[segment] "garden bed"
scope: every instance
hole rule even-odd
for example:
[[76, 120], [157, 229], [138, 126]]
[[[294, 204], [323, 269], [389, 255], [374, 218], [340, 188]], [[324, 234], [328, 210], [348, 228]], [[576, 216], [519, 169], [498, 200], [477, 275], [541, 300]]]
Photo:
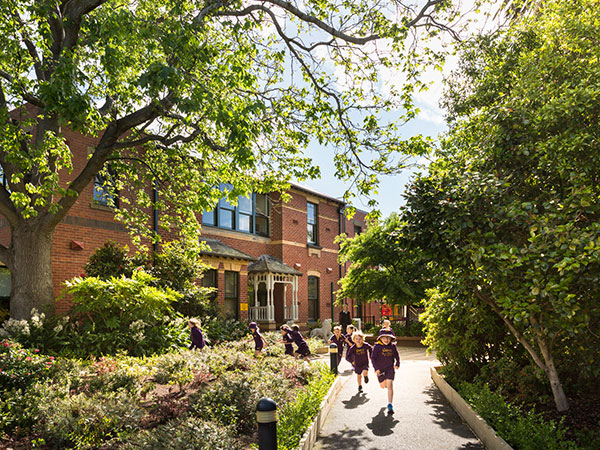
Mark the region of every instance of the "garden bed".
[[[279, 419], [279, 449], [295, 449], [305, 431], [311, 423], [334, 379], [326, 365], [319, 362], [309, 365], [284, 355], [279, 333], [264, 333], [269, 343], [264, 356], [253, 357], [253, 344], [247, 340], [224, 343], [201, 351], [176, 351], [149, 358], [137, 358], [124, 355], [84, 360], [62, 358], [50, 359], [5, 340], [11, 350], [11, 366], [16, 382], [9, 386], [4, 377], [0, 386], [0, 448], [26, 449], [33, 448], [55, 449], [72, 448], [134, 449], [153, 448], [204, 448], [233, 450], [251, 447], [256, 441], [255, 407], [258, 400], [265, 395], [278, 403]], [[310, 342], [315, 348], [319, 342]]]

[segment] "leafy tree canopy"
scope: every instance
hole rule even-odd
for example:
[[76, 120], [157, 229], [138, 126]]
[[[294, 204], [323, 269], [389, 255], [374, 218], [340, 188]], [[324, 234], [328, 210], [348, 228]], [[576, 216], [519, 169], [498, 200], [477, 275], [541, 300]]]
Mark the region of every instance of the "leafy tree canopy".
[[367, 301], [385, 300], [388, 304], [401, 304], [406, 305], [417, 302], [424, 298], [424, 291], [429, 279], [426, 265], [418, 264], [419, 255], [418, 250], [408, 249], [406, 241], [401, 234], [402, 226], [400, 216], [393, 214], [381, 223], [371, 223], [365, 232], [352, 238], [342, 235], [339, 257], [341, 263], [352, 263], [347, 273], [340, 281], [339, 298], [349, 297]]
[[448, 290], [453, 298], [474, 298], [492, 308], [547, 375], [559, 410], [565, 410], [568, 406], [556, 367], [555, 355], [572, 351], [578, 338], [597, 326], [600, 311], [597, 306], [600, 262], [600, 127], [599, 28], [600, 15], [597, 2], [589, 0], [575, 2], [548, 0], [539, 5], [537, 13], [526, 18], [506, 33], [475, 38], [463, 45], [460, 70], [450, 79], [446, 104], [450, 110], [451, 129], [429, 174], [418, 178], [408, 194], [403, 233], [430, 255], [432, 271], [443, 275]]
[[[401, 168], [406, 155], [423, 153], [429, 144], [424, 138], [400, 139], [396, 127], [416, 115], [411, 94], [424, 86], [418, 80], [419, 71], [429, 61], [438, 59], [434, 51], [418, 51], [416, 32], [423, 29], [431, 35], [449, 28], [445, 24], [453, 15], [449, 1], [429, 0], [413, 5], [384, 0], [343, 1], [315, 0], [299, 3], [285, 1], [123, 0], [0, 1], [0, 163], [6, 183], [0, 186], [0, 211], [12, 229], [11, 247], [0, 249], [0, 259], [11, 268], [14, 289], [12, 315], [25, 317], [32, 306], [51, 305], [50, 250], [53, 231], [99, 171], [111, 170], [118, 178], [111, 188], [121, 191], [119, 217], [140, 237], [156, 238], [148, 228], [147, 211], [155, 207], [163, 212], [160, 225], [195, 236], [197, 231], [196, 213], [211, 208], [220, 196], [219, 183], [228, 183], [230, 200], [246, 192], [282, 189], [290, 178], [302, 179], [318, 176], [319, 170], [301, 152], [311, 139], [337, 150], [334, 159], [337, 177], [353, 180], [359, 192], [368, 192], [376, 182], [375, 172], [391, 173]], [[80, 171], [64, 135], [66, 128], [100, 138]], [[399, 71], [406, 81], [398, 88], [383, 89], [380, 70]], [[26, 280], [14, 279], [26, 268], [41, 267]], [[154, 205], [149, 186], [157, 182], [161, 195]], [[396, 120], [388, 121], [383, 115], [398, 110]]]

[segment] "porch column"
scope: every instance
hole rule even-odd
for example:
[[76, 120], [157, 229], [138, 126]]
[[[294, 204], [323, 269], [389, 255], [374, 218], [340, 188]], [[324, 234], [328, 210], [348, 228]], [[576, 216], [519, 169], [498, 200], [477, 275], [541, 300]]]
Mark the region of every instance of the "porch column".
[[292, 284], [293, 288], [292, 295], [293, 293], [292, 306], [292, 319], [294, 320], [298, 320], [298, 277], [294, 275], [293, 286]]
[[290, 313], [288, 313], [287, 304], [287, 283], [284, 283], [284, 291], [283, 300], [284, 316], [284, 320], [288, 321], [291, 317], [288, 317], [289, 314], [291, 316], [291, 308], [290, 311], [289, 309]]
[[274, 321], [274, 285], [273, 276], [270, 272], [268, 275], [268, 320], [270, 321]]

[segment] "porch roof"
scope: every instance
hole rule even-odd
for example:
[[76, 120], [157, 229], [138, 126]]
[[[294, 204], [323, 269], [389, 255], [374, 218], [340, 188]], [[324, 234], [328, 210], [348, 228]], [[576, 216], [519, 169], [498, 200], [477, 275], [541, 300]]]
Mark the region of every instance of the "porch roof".
[[294, 275], [301, 276], [303, 273], [291, 267], [284, 263], [280, 260], [270, 255], [264, 254], [259, 257], [258, 260], [248, 265], [248, 273], [262, 273], [266, 272], [273, 273]]
[[201, 254], [220, 257], [226, 257], [230, 258], [246, 260], [251, 261], [256, 261], [256, 258], [253, 257], [230, 246], [216, 239], [208, 238], [201, 238], [200, 241], [206, 243], [210, 248], [210, 250], [202, 251]]

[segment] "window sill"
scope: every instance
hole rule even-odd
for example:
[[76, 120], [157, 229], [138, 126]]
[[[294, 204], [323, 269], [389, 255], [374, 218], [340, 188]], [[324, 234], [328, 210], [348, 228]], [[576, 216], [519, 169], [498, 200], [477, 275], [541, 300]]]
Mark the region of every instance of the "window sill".
[[93, 203], [90, 204], [90, 208], [93, 209], [105, 211], [110, 212], [115, 212], [116, 208], [114, 208], [107, 206], [91, 202]]
[[309, 248], [321, 250], [323, 247], [317, 244], [311, 243], [307, 243], [307, 247]]

